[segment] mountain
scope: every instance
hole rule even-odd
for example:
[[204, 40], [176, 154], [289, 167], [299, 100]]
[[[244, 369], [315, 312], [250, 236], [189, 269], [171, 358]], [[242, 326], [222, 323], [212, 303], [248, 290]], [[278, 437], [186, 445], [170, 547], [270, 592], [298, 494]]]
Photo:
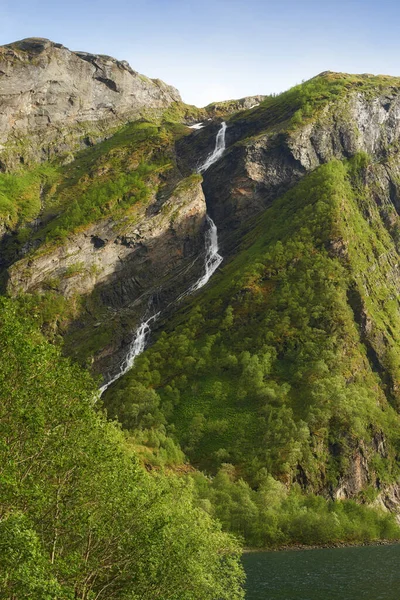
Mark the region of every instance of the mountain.
[[[164, 120], [166, 107], [173, 113], [192, 112], [194, 108], [182, 106], [174, 89], [135, 74], [128, 65], [108, 58], [74, 53], [46, 40], [29, 39], [0, 49], [2, 58], [0, 111], [3, 116], [0, 127], [6, 142], [1, 149], [0, 195], [2, 288], [14, 297], [0, 299], [0, 596], [17, 600], [72, 599], [168, 598], [178, 600], [243, 599], [243, 577], [238, 540], [221, 531], [221, 525], [199, 507], [193, 484], [172, 473], [148, 473], [138, 459], [136, 441], [107, 419], [99, 401], [98, 386], [87, 371], [60, 354], [60, 338], [72, 327], [89, 329], [84, 315], [95, 315], [83, 303], [99, 281], [111, 280], [104, 302], [112, 331], [116, 324], [110, 316], [117, 311], [123, 323], [124, 303], [145, 286], [157, 286], [160, 279], [182, 269], [190, 269], [186, 263], [202, 234], [205, 218], [205, 204], [199, 177], [178, 178], [173, 154], [173, 138], [191, 129]], [[183, 462], [183, 454], [171, 444], [178, 461]], [[137, 320], [139, 307], [128, 307]], [[34, 293], [20, 293], [24, 284]], [[93, 307], [104, 308], [93, 296]], [[143, 119], [145, 111], [153, 120]]]
[[[197, 504], [252, 546], [322, 543], [399, 537], [400, 503], [400, 403], [399, 222], [400, 206], [400, 78], [326, 72], [277, 96], [262, 96], [213, 104], [201, 109], [183, 104], [173, 88], [148, 80], [114, 59], [71, 52], [48, 41], [31, 39], [2, 48], [9, 62], [8, 78], [22, 85], [20, 70], [35, 73], [34, 96], [51, 77], [53, 56], [61, 56], [56, 97], [41, 104], [52, 113], [50, 127], [34, 120], [8, 120], [10, 145], [0, 153], [4, 173], [0, 174], [0, 191], [2, 292], [10, 297], [19, 314], [30, 312], [39, 331], [68, 357], [98, 377], [98, 386], [116, 378], [101, 397], [110, 418], [118, 420], [148, 471], [170, 470], [192, 483]], [[75, 87], [91, 85], [91, 124], [97, 132], [87, 144], [86, 110], [67, 106], [71, 77], [77, 77]], [[118, 377], [137, 333], [141, 332], [140, 342], [151, 342], [127, 373]], [[210, 242], [216, 252], [216, 234], [223, 263], [200, 290], [197, 284], [210, 264]], [[56, 152], [48, 149], [58, 118], [54, 104], [62, 109], [68, 131], [58, 131]], [[96, 105], [97, 90], [107, 88], [109, 107]], [[219, 159], [202, 169], [219, 139]], [[18, 154], [16, 139], [25, 136], [28, 152]], [[68, 70], [71, 61], [82, 69]], [[146, 338], [151, 317], [151, 338]]]
[[[118, 414], [127, 427], [146, 428], [149, 422], [146, 394], [141, 407], [140, 394], [146, 389], [155, 390], [151, 426], [169, 430], [195, 466], [213, 474], [225, 463], [235, 464], [237, 477], [243, 476], [256, 488], [265, 471], [287, 486], [299, 485], [303, 492], [334, 498], [374, 498], [374, 502], [398, 512], [399, 384], [399, 194], [399, 79], [325, 73], [277, 97], [265, 100], [258, 108], [231, 116], [227, 122], [227, 152], [204, 175], [203, 187], [209, 212], [217, 224], [225, 263], [211, 285], [166, 322], [163, 333], [126, 376], [107, 392], [105, 401], [113, 414]], [[192, 135], [178, 141], [188, 165], [197, 163], [196, 145], [207, 130], [195, 134], [193, 155], [188, 156]], [[135, 406], [133, 417], [130, 402]]]
[[0, 136], [1, 164], [3, 168], [13, 168], [19, 163], [48, 160], [62, 154], [68, 159], [69, 153], [77, 148], [92, 144], [108, 136], [113, 129], [148, 112], [160, 112], [175, 102], [181, 101], [178, 91], [159, 80], [152, 80], [134, 71], [126, 61], [119, 61], [107, 56], [71, 51], [61, 45], [42, 38], [30, 38], [0, 47]]

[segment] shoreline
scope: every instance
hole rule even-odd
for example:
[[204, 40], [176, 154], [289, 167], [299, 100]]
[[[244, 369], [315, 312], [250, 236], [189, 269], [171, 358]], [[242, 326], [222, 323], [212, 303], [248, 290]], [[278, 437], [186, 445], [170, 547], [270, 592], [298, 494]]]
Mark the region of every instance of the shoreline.
[[353, 547], [376, 546], [383, 546], [400, 544], [400, 539], [394, 540], [376, 540], [352, 542], [329, 542], [325, 544], [301, 545], [303, 544], [284, 545], [275, 547], [255, 548], [250, 548], [244, 547], [242, 553], [247, 554], [261, 552], [263, 553], [268, 552], [293, 551], [316, 550]]

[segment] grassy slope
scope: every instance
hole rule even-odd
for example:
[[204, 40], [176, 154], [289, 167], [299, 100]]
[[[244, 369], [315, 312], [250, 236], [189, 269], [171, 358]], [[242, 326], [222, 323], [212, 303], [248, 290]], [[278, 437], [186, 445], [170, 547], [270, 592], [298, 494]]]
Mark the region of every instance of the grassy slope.
[[124, 215], [135, 202], [146, 200], [159, 182], [158, 175], [174, 167], [173, 144], [174, 138], [185, 132], [187, 128], [171, 123], [158, 124], [146, 121], [137, 121], [126, 126], [109, 139], [79, 153], [73, 162], [62, 167], [54, 163], [18, 173], [0, 175], [0, 217], [11, 227], [20, 227], [39, 215], [48, 224], [35, 235], [43, 240], [61, 239], [76, 229], [111, 215], [116, 219]]
[[321, 74], [278, 95], [268, 97], [257, 107], [250, 110], [236, 113], [228, 120], [233, 124], [242, 125], [246, 138], [267, 131], [288, 131], [293, 130], [309, 121], [316, 119], [323, 109], [330, 103], [334, 104], [354, 93], [360, 92], [367, 96], [373, 96], [386, 92], [398, 92], [400, 88], [400, 78], [387, 76], [359, 75], [352, 75], [341, 73], [327, 72]]
[[[242, 252], [216, 276], [212, 284], [178, 315], [153, 347], [138, 360], [134, 370], [109, 391], [107, 401], [111, 415], [117, 414], [127, 428], [134, 430], [138, 443], [163, 450], [166, 460], [179, 462], [182, 458], [175, 439], [193, 462], [213, 474], [226, 462], [235, 463], [233, 474], [220, 471], [212, 492], [199, 489], [202, 500], [216, 502], [217, 514], [225, 500], [215, 500], [220, 485], [224, 494], [231, 480], [238, 512], [245, 506], [257, 506], [260, 522], [265, 521], [266, 498], [274, 494], [274, 486], [295, 481], [317, 493], [337, 484], [361, 444], [370, 466], [370, 486], [363, 491], [364, 498], [373, 499], [375, 482], [392, 482], [398, 474], [399, 421], [395, 410], [399, 359], [396, 347], [399, 326], [391, 261], [381, 257], [395, 257], [394, 240], [379, 220], [365, 217], [377, 213], [370, 188], [363, 186], [361, 175], [366, 167], [361, 159], [350, 164], [332, 163], [321, 168], [271, 207], [244, 241]], [[128, 214], [136, 199], [137, 179], [126, 182], [125, 173], [150, 157], [153, 170], [138, 173], [145, 188], [154, 184], [154, 176], [171, 166], [170, 141], [184, 130], [174, 125], [141, 124], [130, 125], [115, 137], [81, 154], [77, 161], [50, 175], [46, 189], [45, 212], [58, 216], [45, 229], [47, 240], [60, 240], [71, 231], [110, 214], [120, 216]], [[231, 118], [246, 123], [246, 135], [255, 135], [267, 129], [290, 130], [313, 118], [330, 102], [357, 88], [368, 94], [400, 86], [398, 79], [327, 74], [263, 102], [261, 106]], [[313, 499], [288, 500], [280, 487], [274, 513], [268, 516], [276, 523], [279, 515], [284, 519], [270, 539], [264, 530], [261, 539], [237, 525], [245, 519], [218, 514], [225, 525], [259, 544], [297, 540], [286, 514], [318, 513], [324, 519], [325, 503], [318, 512]], [[362, 307], [374, 325], [365, 340], [352, 312]], [[382, 431], [386, 437], [387, 456], [383, 457], [374, 447]], [[247, 484], [234, 481], [242, 475], [263, 493], [255, 497]], [[381, 355], [379, 367], [371, 360], [370, 349]], [[111, 202], [97, 200], [104, 187]], [[378, 526], [371, 536], [387, 535]], [[344, 540], [345, 524], [335, 535]], [[336, 540], [331, 528], [322, 534]], [[83, 200], [81, 208], [72, 202], [78, 197]], [[350, 539], [361, 535], [350, 528]], [[112, 197], [114, 183], [122, 182]], [[317, 524], [312, 520], [307, 524], [313, 529]]]
[[[112, 412], [121, 416], [120, 406], [134, 403], [138, 414], [134, 426], [147, 425], [151, 419], [137, 407], [142, 389], [156, 390], [161, 402], [153, 417], [153, 425], [167, 422], [192, 462], [212, 472], [226, 461], [238, 465], [250, 480], [256, 480], [261, 469], [265, 468], [278, 479], [289, 483], [299, 477], [299, 464], [308, 489], [316, 491], [337, 484], [356, 448], [364, 443], [371, 468], [371, 483], [394, 480], [398, 473], [395, 457], [399, 446], [400, 420], [384, 393], [385, 387], [369, 361], [348, 298], [348, 292], [356, 286], [361, 298], [367, 295], [359, 280], [364, 263], [394, 244], [384, 228], [372, 227], [363, 215], [363, 203], [369, 201], [368, 190], [359, 188], [352, 172], [363, 167], [333, 162], [316, 170], [265, 213], [263, 219], [244, 243], [246, 247], [184, 312], [179, 313], [169, 329], [137, 362], [133, 370], [109, 391], [107, 402]], [[400, 319], [390, 300], [392, 293], [384, 272], [372, 269], [374, 273], [374, 292], [365, 300], [375, 328], [385, 329], [390, 318], [392, 337], [396, 340]], [[381, 431], [387, 436], [388, 455], [385, 459], [374, 450], [373, 437]], [[394, 343], [390, 348], [392, 376], [397, 376], [398, 352]], [[332, 243], [340, 239], [348, 250], [341, 257]], [[389, 307], [391, 312], [384, 310], [385, 294]], [[335, 454], [329, 451], [333, 443], [337, 445]]]

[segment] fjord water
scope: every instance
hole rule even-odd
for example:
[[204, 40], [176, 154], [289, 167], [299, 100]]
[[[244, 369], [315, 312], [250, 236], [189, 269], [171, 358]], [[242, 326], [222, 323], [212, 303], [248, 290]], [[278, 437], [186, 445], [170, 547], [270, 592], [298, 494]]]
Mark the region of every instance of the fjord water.
[[[179, 300], [202, 288], [209, 280], [223, 260], [223, 258], [219, 253], [217, 226], [207, 213], [206, 218], [207, 228], [205, 234], [205, 246], [206, 252], [205, 256], [204, 273], [191, 287], [178, 298]], [[135, 333], [125, 358], [120, 365], [117, 374], [99, 388], [100, 397], [107, 388], [125, 374], [132, 367], [136, 357], [144, 351], [151, 331], [150, 327], [150, 323], [154, 322], [159, 316], [160, 311], [142, 321]], [[225, 149], [225, 141], [226, 123], [223, 121], [216, 137], [215, 149], [208, 157], [204, 163], [199, 169], [200, 173], [204, 172], [221, 157]]]
[[400, 543], [392, 545], [303, 550], [299, 551], [262, 552], [248, 553], [243, 556], [243, 562], [247, 577], [246, 590], [246, 600], [400, 600]]

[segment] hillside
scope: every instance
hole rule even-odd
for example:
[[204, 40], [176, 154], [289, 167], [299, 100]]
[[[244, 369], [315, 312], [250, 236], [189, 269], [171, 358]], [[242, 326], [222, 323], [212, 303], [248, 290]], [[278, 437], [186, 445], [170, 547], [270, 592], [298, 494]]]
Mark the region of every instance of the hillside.
[[[154, 566], [154, 588], [160, 598], [210, 598], [219, 577], [221, 598], [241, 598], [237, 543], [218, 528], [237, 534], [244, 543], [258, 547], [400, 538], [400, 316], [398, 299], [400, 286], [400, 79], [386, 76], [354, 75], [326, 72], [277, 96], [259, 96], [212, 104], [202, 109], [185, 105], [174, 88], [135, 73], [124, 61], [69, 50], [50, 41], [33, 38], [0, 48], [0, 262], [2, 299], [0, 349], [12, 359], [3, 363], [1, 396], [18, 412], [4, 413], [0, 421], [10, 439], [27, 440], [2, 450], [10, 485], [1, 503], [8, 533], [17, 528], [33, 542], [27, 559], [28, 582], [16, 571], [15, 583], [39, 598], [43, 588], [33, 586], [32, 555], [41, 554], [41, 579], [87, 599], [85, 549], [95, 530], [98, 544], [115, 544], [115, 569], [130, 545], [145, 544], [132, 580], [127, 575], [131, 564], [120, 568], [127, 595], [134, 584], [136, 597], [152, 598], [142, 575]], [[159, 523], [165, 540], [176, 539], [193, 521], [198, 545], [175, 589], [168, 556], [163, 563], [156, 531]], [[118, 378], [137, 333], [153, 317], [148, 346], [127, 373]], [[217, 237], [223, 261], [206, 285], [198, 286], [208, 268], [210, 239], [216, 252]], [[105, 527], [114, 506], [108, 499], [115, 481], [123, 508], [115, 516], [115, 530]], [[86, 506], [92, 493], [95, 505], [93, 528], [78, 520], [77, 506]], [[125, 529], [124, 518], [136, 501], [145, 508], [134, 519], [137, 537]], [[47, 440], [53, 430], [56, 449], [66, 449], [60, 464], [51, 462]], [[217, 160], [206, 170], [200, 168], [216, 147], [217, 135], [221, 145]], [[77, 415], [61, 433], [73, 394]], [[100, 585], [108, 586], [108, 576], [98, 565], [106, 558], [96, 554]], [[183, 565], [186, 539], [173, 550]], [[98, 468], [99, 478], [92, 491], [89, 472]], [[99, 400], [97, 388], [116, 378]], [[173, 505], [176, 489], [182, 489], [182, 504]], [[171, 516], [171, 528], [159, 520], [165, 511]], [[109, 419], [120, 422], [123, 432], [104, 418], [103, 406]], [[52, 473], [40, 479], [49, 460]], [[193, 576], [196, 587], [182, 591]], [[81, 474], [72, 476], [76, 459]], [[202, 576], [209, 568], [213, 577], [208, 581]], [[75, 572], [68, 572], [67, 561], [73, 561]], [[199, 573], [190, 570], [199, 559]], [[72, 87], [78, 97], [69, 102]], [[9, 100], [18, 89], [18, 102]], [[189, 128], [201, 120], [203, 128]]]
[[73, 52], [61, 45], [42, 38], [30, 38], [0, 47], [0, 133], [1, 167], [14, 168], [18, 163], [39, 162], [62, 155], [66, 159], [70, 158], [72, 152], [81, 146], [90, 145], [108, 136], [110, 131], [132, 119], [140, 116], [146, 111], [160, 112], [173, 103], [180, 101], [179, 93], [173, 88], [158, 80], [152, 80], [134, 71], [126, 61], [119, 61], [107, 56], [94, 55], [83, 52]]
[[[179, 443], [193, 465], [213, 475], [227, 463], [234, 467], [229, 476], [233, 482], [244, 478], [256, 490], [267, 474], [288, 487], [296, 485], [305, 493], [336, 499], [352, 498], [398, 511], [398, 477], [399, 424], [398, 409], [399, 352], [398, 271], [398, 102], [399, 80], [393, 78], [355, 77], [327, 73], [246, 113], [239, 113], [228, 120], [227, 141], [232, 140], [222, 159], [205, 173], [203, 186], [209, 211], [217, 224], [226, 262], [210, 286], [166, 323], [156, 343], [136, 361], [134, 369], [111, 388], [105, 396], [106, 407], [130, 429], [166, 431]], [[185, 157], [191, 138], [183, 138], [178, 147]]]

